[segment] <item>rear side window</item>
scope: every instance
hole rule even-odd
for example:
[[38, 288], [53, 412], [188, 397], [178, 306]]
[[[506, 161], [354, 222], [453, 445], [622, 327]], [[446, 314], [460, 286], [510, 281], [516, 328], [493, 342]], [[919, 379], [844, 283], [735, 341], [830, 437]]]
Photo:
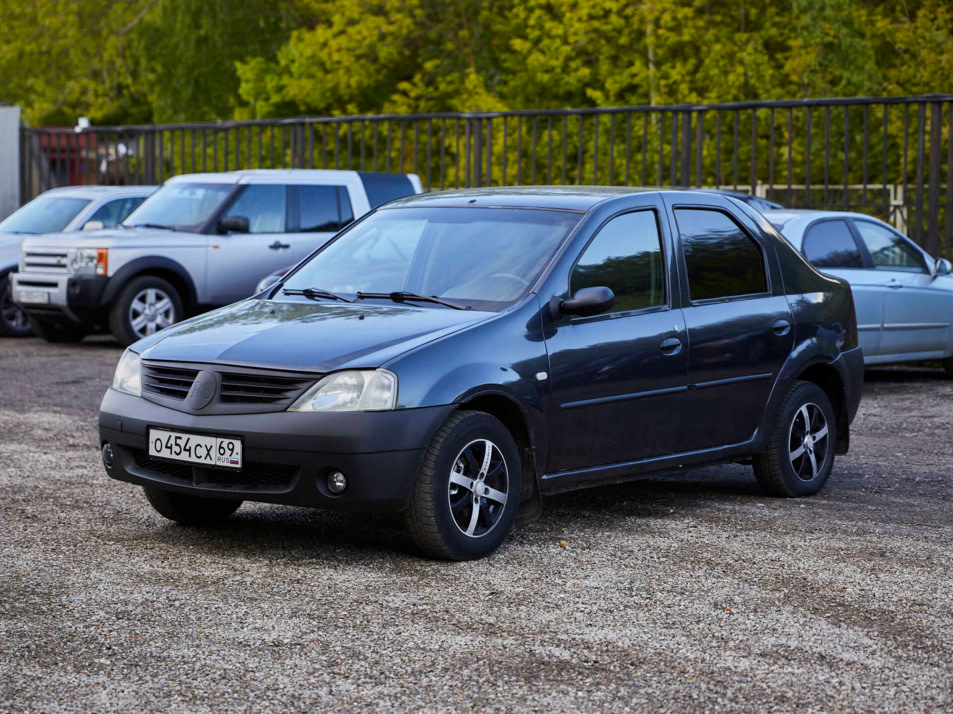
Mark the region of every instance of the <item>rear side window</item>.
[[819, 268], [864, 268], [859, 249], [846, 222], [842, 220], [832, 220], [816, 223], [810, 227], [805, 234], [802, 245], [803, 254], [811, 264]]
[[715, 299], [757, 294], [767, 292], [768, 286], [762, 250], [735, 221], [721, 211], [683, 208], [675, 210], [688, 276], [690, 299], [694, 301]]
[[397, 198], [414, 194], [414, 189], [410, 180], [406, 175], [366, 172], [358, 172], [365, 189], [369, 203], [372, 209]]
[[862, 239], [870, 254], [875, 268], [883, 270], [893, 270], [920, 273], [928, 272], [927, 266], [922, 254], [902, 237], [896, 234], [887, 228], [868, 221], [859, 220], [854, 222]]
[[348, 193], [345, 187], [322, 185], [304, 185], [294, 187], [296, 192], [299, 220], [297, 232], [336, 232], [353, 220], [353, 214]]
[[570, 287], [573, 293], [582, 288], [600, 286], [610, 287], [615, 296], [614, 312], [635, 310], [667, 304], [665, 289], [664, 263], [655, 211], [647, 210], [617, 216], [605, 224], [583, 253], [572, 273]]

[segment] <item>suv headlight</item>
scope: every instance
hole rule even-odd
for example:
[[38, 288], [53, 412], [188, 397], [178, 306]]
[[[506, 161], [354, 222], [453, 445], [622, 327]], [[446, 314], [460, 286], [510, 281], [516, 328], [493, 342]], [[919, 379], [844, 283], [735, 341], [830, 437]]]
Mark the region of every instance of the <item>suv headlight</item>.
[[396, 408], [398, 383], [396, 375], [386, 370], [357, 370], [338, 372], [324, 377], [300, 397], [288, 410], [296, 412], [380, 411], [392, 410]]
[[70, 251], [68, 258], [68, 263], [70, 272], [75, 275], [89, 275], [106, 276], [108, 267], [108, 249], [96, 248], [81, 248]]
[[135, 396], [141, 396], [141, 366], [140, 355], [126, 348], [118, 364], [115, 371], [112, 388], [118, 391]]

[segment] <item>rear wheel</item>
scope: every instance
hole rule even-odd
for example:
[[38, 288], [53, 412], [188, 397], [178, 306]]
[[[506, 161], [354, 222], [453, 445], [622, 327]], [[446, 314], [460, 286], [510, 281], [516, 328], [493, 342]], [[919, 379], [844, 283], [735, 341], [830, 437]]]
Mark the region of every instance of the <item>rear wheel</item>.
[[79, 342], [88, 334], [88, 330], [85, 326], [76, 324], [68, 321], [37, 317], [30, 315], [27, 320], [33, 332], [47, 342], [56, 343], [74, 343]]
[[417, 477], [406, 521], [414, 540], [421, 549], [432, 556], [452, 560], [468, 560], [484, 557], [496, 550], [510, 531], [518, 509], [520, 493], [520, 462], [518, 450], [513, 437], [502, 423], [486, 413], [474, 411], [459, 411], [450, 416], [430, 444]]
[[148, 501], [158, 513], [169, 519], [186, 526], [208, 526], [220, 524], [238, 509], [242, 505], [242, 500], [204, 498], [166, 490], [150, 486], [143, 486]]
[[753, 467], [758, 483], [767, 494], [783, 497], [798, 497], [816, 494], [823, 488], [832, 470], [836, 444], [836, 416], [827, 394], [815, 383], [799, 381], [795, 383], [782, 404], [773, 424], [768, 451], [754, 456]]
[[170, 283], [159, 277], [146, 275], [133, 278], [121, 291], [110, 309], [109, 320], [110, 331], [121, 345], [127, 346], [181, 320], [183, 316], [182, 301], [178, 293]]
[[32, 332], [26, 315], [12, 300], [12, 288], [10, 283], [9, 276], [2, 276], [0, 280], [0, 335], [11, 337], [29, 336]]

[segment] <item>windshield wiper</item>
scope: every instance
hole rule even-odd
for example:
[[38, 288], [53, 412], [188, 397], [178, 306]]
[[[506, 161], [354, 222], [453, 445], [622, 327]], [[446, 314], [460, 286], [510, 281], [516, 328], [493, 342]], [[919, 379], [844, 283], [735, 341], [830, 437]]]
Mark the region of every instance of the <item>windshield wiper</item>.
[[132, 228], [147, 228], [167, 230], [173, 231], [177, 230], [174, 226], [170, 226], [150, 223], [145, 223], [143, 224], [123, 224], [122, 223], [123, 227]]
[[294, 289], [285, 288], [282, 292], [287, 295], [301, 295], [311, 299], [315, 299], [322, 298], [351, 303], [355, 301], [354, 300], [332, 292], [318, 288], [310, 288]]
[[446, 301], [434, 296], [426, 296], [403, 291], [384, 293], [356, 292], [356, 299], [373, 298], [377, 298], [390, 299], [398, 303], [410, 300], [437, 304], [459, 310], [471, 310], [471, 305], [463, 306]]

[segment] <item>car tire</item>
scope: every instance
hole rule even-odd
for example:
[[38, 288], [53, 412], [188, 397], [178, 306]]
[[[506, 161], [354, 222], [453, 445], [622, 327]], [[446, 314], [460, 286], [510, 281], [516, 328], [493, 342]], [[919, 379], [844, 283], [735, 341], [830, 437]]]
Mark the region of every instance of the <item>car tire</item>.
[[36, 317], [31, 315], [28, 319], [29, 325], [35, 334], [46, 341], [52, 343], [78, 343], [90, 332], [85, 326], [72, 323], [67, 321]]
[[418, 547], [430, 556], [450, 560], [470, 560], [487, 556], [499, 547], [511, 529], [519, 506], [521, 468], [518, 448], [511, 434], [499, 420], [483, 412], [463, 410], [453, 413], [437, 432], [426, 451], [416, 479], [406, 520], [409, 531]]
[[26, 315], [12, 300], [12, 288], [8, 274], [0, 277], [0, 335], [10, 337], [24, 337], [33, 334]]
[[242, 505], [242, 500], [206, 498], [171, 491], [151, 486], [142, 486], [147, 499], [157, 512], [166, 518], [186, 526], [213, 526], [222, 523]]
[[787, 394], [772, 424], [768, 450], [753, 457], [753, 469], [760, 487], [769, 495], [781, 497], [802, 497], [816, 494], [823, 488], [832, 470], [836, 448], [836, 416], [828, 396], [817, 384], [798, 380]]
[[945, 372], [946, 378], [953, 379], [953, 356], [952, 356], [942, 360], [942, 365]]
[[183, 306], [181, 298], [175, 288], [167, 281], [159, 277], [146, 275], [134, 278], [125, 285], [111, 306], [109, 314], [109, 323], [110, 331], [118, 342], [125, 347], [181, 320], [183, 316]]

